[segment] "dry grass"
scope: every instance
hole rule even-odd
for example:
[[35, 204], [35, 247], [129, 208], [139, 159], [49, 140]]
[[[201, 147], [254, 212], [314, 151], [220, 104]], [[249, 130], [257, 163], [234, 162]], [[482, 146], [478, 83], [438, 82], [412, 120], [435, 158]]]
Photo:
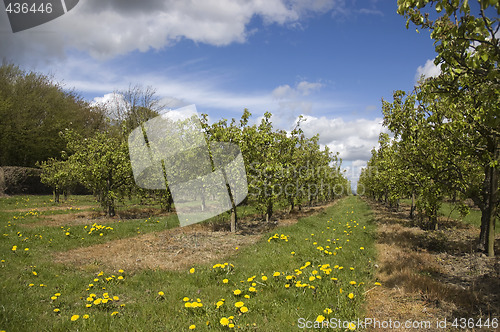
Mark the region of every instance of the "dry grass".
[[296, 211], [290, 214], [282, 213], [277, 215], [287, 219], [278, 219], [268, 223], [254, 217], [240, 220], [238, 233], [230, 233], [226, 227], [221, 227], [217, 224], [199, 224], [136, 236], [131, 238], [116, 240], [105, 243], [58, 253], [54, 257], [54, 261], [59, 263], [68, 264], [88, 270], [97, 270], [103, 267], [114, 269], [123, 269], [130, 271], [141, 269], [160, 269], [181, 270], [193, 265], [218, 260], [222, 260], [235, 252], [239, 248], [249, 245], [258, 241], [263, 234], [279, 226], [286, 226], [298, 222], [298, 218], [317, 213], [334, 204], [334, 202], [325, 205], [307, 208], [300, 211]]
[[381, 205], [371, 202], [378, 225], [377, 236], [378, 264], [377, 277], [383, 285], [369, 292], [367, 297], [366, 316], [380, 320], [419, 321], [432, 321], [434, 331], [444, 331], [435, 327], [435, 322], [445, 318], [449, 321], [459, 317], [474, 318], [498, 317], [500, 313], [500, 259], [486, 257], [474, 251], [478, 230], [471, 226], [460, 224], [454, 221], [440, 220], [441, 231], [426, 231], [413, 226], [406, 211], [398, 213], [390, 212]]

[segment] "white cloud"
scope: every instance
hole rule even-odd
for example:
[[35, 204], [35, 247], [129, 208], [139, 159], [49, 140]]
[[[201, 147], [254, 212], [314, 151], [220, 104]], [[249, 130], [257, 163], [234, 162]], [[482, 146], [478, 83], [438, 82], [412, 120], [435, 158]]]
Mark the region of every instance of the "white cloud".
[[320, 144], [326, 145], [335, 152], [339, 152], [342, 159], [347, 161], [352, 161], [356, 160], [365, 161], [369, 159], [371, 155], [370, 150], [377, 145], [379, 133], [383, 131], [385, 132], [388, 130], [382, 126], [382, 118], [377, 118], [373, 120], [363, 119], [359, 119], [351, 121], [345, 121], [341, 118], [337, 118], [329, 119], [325, 117], [304, 116], [304, 121], [301, 126], [305, 134], [309, 137], [319, 133], [320, 137]]
[[419, 66], [417, 69], [415, 77], [415, 81], [419, 81], [422, 76], [426, 77], [424, 78], [437, 77], [441, 72], [440, 66], [442, 65], [437, 66], [434, 64], [434, 60], [427, 60], [424, 66]]
[[306, 96], [310, 94], [313, 90], [319, 90], [323, 85], [317, 82], [313, 83], [305, 81], [302, 81], [296, 84], [295, 88], [289, 87], [291, 86], [287, 84], [279, 86], [273, 90], [272, 95], [277, 99], [294, 99], [302, 96]]
[[195, 42], [219, 46], [245, 42], [251, 32], [246, 28], [254, 16], [260, 16], [265, 24], [293, 24], [313, 13], [323, 13], [332, 9], [338, 0], [204, 0], [172, 0], [168, 1], [156, 0], [137, 1], [133, 0], [83, 0], [71, 11], [55, 20], [35, 28], [14, 34], [10, 33], [6, 12], [0, 13], [0, 31], [5, 32], [2, 37], [2, 50], [0, 56], [19, 61], [21, 57], [30, 57], [31, 61], [55, 57], [64, 58], [67, 49], [76, 49], [100, 59], [107, 59], [136, 50], [143, 52], [152, 49], [159, 50], [175, 43], [182, 39], [188, 39]]

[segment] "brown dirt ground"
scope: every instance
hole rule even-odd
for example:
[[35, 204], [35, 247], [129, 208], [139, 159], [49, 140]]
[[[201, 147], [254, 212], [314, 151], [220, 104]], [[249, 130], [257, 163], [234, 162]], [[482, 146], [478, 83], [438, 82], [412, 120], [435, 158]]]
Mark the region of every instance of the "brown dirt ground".
[[[409, 207], [403, 206], [401, 212], [392, 212], [380, 204], [368, 201], [371, 206], [378, 226], [376, 247], [378, 252], [376, 276], [383, 286], [368, 290], [366, 308], [366, 317], [375, 318], [380, 321], [430, 321], [432, 328], [426, 331], [439, 331], [452, 330], [450, 322], [457, 318], [496, 318], [500, 318], [500, 257], [490, 258], [475, 251], [479, 230], [475, 227], [445, 218], [439, 220], [440, 231], [425, 231], [413, 225], [412, 221], [408, 219]], [[437, 329], [436, 322], [445, 318], [448, 322], [448, 329]], [[367, 330], [382, 331], [386, 329], [372, 327]], [[461, 331], [481, 331], [476, 329], [461, 329]], [[419, 330], [401, 328], [400, 331]], [[497, 243], [500, 238], [497, 234]], [[489, 331], [493, 329], [483, 329]]]
[[335, 203], [335, 201], [325, 205], [305, 208], [301, 211], [294, 211], [289, 214], [283, 212], [275, 214], [278, 218], [268, 223], [254, 216], [239, 221], [239, 231], [235, 233], [228, 232], [227, 227], [221, 227], [211, 224], [198, 224], [151, 233], [82, 248], [73, 249], [68, 251], [55, 254], [53, 258], [55, 262], [66, 264], [87, 270], [110, 269], [123, 269], [130, 271], [141, 269], [163, 269], [178, 270], [209, 261], [222, 260], [236, 252], [236, 247], [240, 248], [256, 242], [263, 234], [276, 227], [292, 225], [300, 218], [319, 212]]

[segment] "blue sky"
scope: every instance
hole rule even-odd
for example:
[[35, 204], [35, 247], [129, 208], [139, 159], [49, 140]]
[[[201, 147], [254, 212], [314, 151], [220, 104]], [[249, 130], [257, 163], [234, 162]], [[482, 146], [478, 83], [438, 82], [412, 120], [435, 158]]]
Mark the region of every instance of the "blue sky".
[[114, 90], [126, 90], [131, 83], [152, 86], [172, 109], [194, 103], [199, 113], [208, 113], [211, 119], [239, 117], [246, 106], [256, 122], [265, 111], [273, 113], [273, 122], [278, 128], [289, 129], [300, 114], [305, 115], [304, 131], [309, 135], [320, 134], [320, 143], [340, 152], [349, 177], [354, 183], [361, 167], [365, 164], [381, 130], [381, 98], [391, 99], [394, 89], [411, 90], [419, 74], [432, 75], [440, 71], [430, 62], [435, 56], [434, 48], [427, 32], [417, 33], [414, 27], [405, 28], [405, 19], [396, 13], [396, 1], [382, 0], [347, 1], [337, 0], [219, 0], [168, 1], [150, 0], [138, 2], [131, 0], [82, 0], [73, 10], [52, 22], [15, 34], [11, 32], [5, 12], [0, 15], [1, 56], [25, 69], [51, 74], [69, 89], [73, 88], [89, 101], [106, 101]]

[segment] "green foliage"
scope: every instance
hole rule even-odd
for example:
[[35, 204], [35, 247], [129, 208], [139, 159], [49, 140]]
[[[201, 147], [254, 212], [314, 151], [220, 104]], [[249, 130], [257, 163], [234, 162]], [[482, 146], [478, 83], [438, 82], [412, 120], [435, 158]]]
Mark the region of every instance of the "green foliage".
[[[481, 235], [479, 241], [479, 248], [487, 250], [490, 256], [494, 255], [494, 227], [498, 212], [499, 201], [500, 120], [498, 116], [500, 107], [500, 73], [498, 67], [500, 52], [499, 30], [500, 26], [500, 5], [498, 1], [478, 1], [472, 4], [465, 0], [448, 1], [442, 0], [398, 0], [398, 13], [407, 17], [407, 28], [410, 22], [422, 29], [428, 29], [434, 42], [437, 55], [434, 63], [441, 66], [441, 73], [438, 77], [422, 80], [410, 96], [397, 90], [392, 103], [383, 101], [384, 123], [395, 135], [395, 140], [390, 143], [390, 148], [398, 152], [394, 159], [395, 163], [391, 164], [392, 157], [384, 152], [388, 148], [383, 146], [372, 157], [369, 166], [376, 167], [380, 174], [364, 171], [359, 181], [374, 196], [380, 195], [381, 191], [397, 193], [399, 189], [385, 186], [393, 175], [418, 198], [418, 206], [430, 217], [431, 225], [435, 224], [441, 199], [445, 196], [456, 197], [460, 199], [471, 198], [482, 211]], [[434, 19], [436, 12], [442, 15]], [[403, 189], [400, 194], [409, 195]]]
[[0, 68], [0, 130], [0, 166], [34, 166], [37, 161], [44, 161], [51, 157], [59, 157], [61, 151], [64, 147], [64, 141], [58, 134], [67, 127], [85, 136], [104, 125], [104, 119], [102, 113], [92, 108], [77, 95], [73, 92], [64, 90], [59, 84], [47, 76], [33, 72], [24, 72], [18, 66], [4, 63]]
[[102, 206], [112, 217], [115, 213], [115, 205], [116, 201], [129, 194], [132, 187], [133, 180], [127, 144], [118, 138], [106, 133], [96, 132], [93, 137], [87, 138], [83, 138], [75, 132], [68, 130], [63, 135], [67, 143], [68, 152], [71, 153], [67, 161], [69, 171], [76, 179], [97, 196]]

